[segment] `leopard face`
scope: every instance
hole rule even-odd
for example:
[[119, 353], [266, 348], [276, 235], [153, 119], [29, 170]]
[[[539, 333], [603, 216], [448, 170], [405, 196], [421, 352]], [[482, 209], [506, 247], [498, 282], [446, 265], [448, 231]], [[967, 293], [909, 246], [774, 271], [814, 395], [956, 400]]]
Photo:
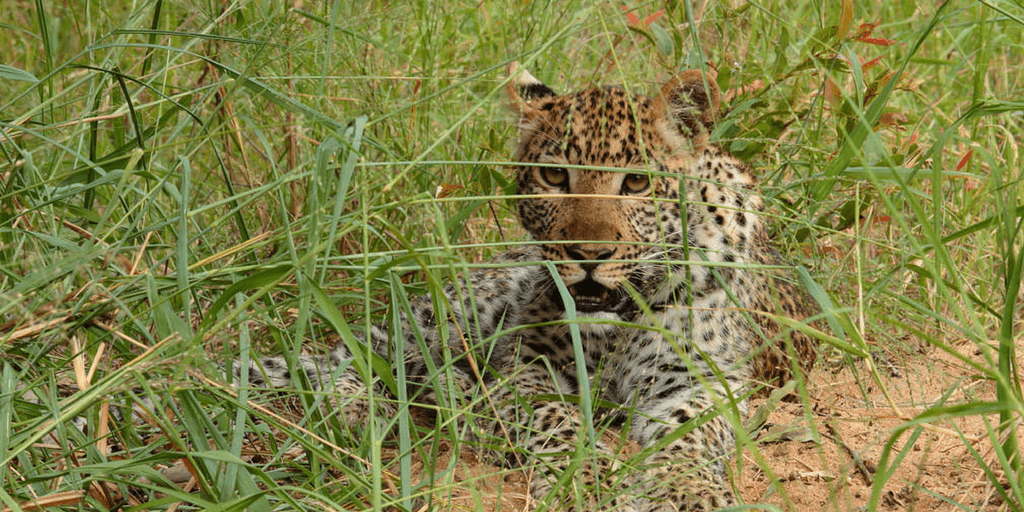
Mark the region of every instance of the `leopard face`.
[[683, 223], [679, 200], [679, 171], [706, 144], [707, 130], [720, 100], [717, 85], [698, 71], [688, 71], [671, 80], [654, 99], [632, 94], [619, 87], [594, 88], [560, 96], [523, 70], [507, 89], [520, 117], [520, 139], [517, 154], [517, 194], [527, 196], [517, 201], [521, 223], [541, 245], [544, 258], [557, 262], [558, 272], [581, 312], [619, 311], [631, 304], [627, 283], [640, 290], [657, 267], [651, 263], [682, 243]]

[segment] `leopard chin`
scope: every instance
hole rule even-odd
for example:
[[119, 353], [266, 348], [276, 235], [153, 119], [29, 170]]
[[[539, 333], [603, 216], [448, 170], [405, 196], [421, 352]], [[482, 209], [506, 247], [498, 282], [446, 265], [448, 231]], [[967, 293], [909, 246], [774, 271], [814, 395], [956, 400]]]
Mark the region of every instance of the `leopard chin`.
[[578, 314], [578, 318], [587, 319], [587, 321], [578, 322], [579, 329], [582, 335], [592, 337], [610, 335], [613, 331], [620, 327], [611, 322], [617, 322], [628, 321], [618, 313], [603, 311], [597, 311], [595, 312], [583, 312]]

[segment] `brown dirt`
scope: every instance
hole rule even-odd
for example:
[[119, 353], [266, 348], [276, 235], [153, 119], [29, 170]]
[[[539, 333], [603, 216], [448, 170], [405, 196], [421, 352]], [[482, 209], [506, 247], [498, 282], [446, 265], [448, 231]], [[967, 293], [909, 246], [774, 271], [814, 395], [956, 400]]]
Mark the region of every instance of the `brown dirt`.
[[[977, 377], [977, 372], [949, 353], [932, 348], [908, 355], [877, 372], [881, 385], [872, 378], [866, 360], [848, 364], [824, 364], [810, 374], [808, 393], [811, 398], [810, 416], [821, 443], [805, 440], [758, 443], [757, 450], [765, 457], [765, 467], [781, 482], [773, 489], [771, 476], [758, 465], [754, 449], [743, 452], [742, 494], [747, 503], [769, 502], [794, 511], [815, 510], [860, 511], [871, 495], [873, 482], [882, 471], [878, 467], [884, 448], [896, 431], [927, 409], [941, 403], [945, 394], [945, 405], [996, 399], [993, 382]], [[904, 431], [894, 442], [889, 464], [903, 449], [910, 449], [882, 488], [879, 510], [925, 510], [932, 511], [961, 510], [955, 502], [979, 510], [1002, 510], [1006, 508], [967, 446], [977, 451], [989, 467], [998, 467], [986, 423], [996, 425], [998, 417], [973, 416], [929, 422], [912, 445], [907, 446], [913, 430]], [[807, 431], [806, 408], [799, 404], [782, 404], [770, 414], [768, 421], [777, 431], [796, 427], [798, 435]], [[952, 346], [960, 355], [982, 363], [981, 354], [973, 344], [967, 343]]]
[[[883, 360], [877, 372], [882, 385], [873, 379], [868, 361], [842, 362], [841, 357], [821, 362], [808, 378], [809, 403], [770, 403], [766, 398], [751, 401], [751, 412], [761, 407], [774, 407], [758, 437], [742, 453], [742, 461], [732, 467], [744, 502], [774, 504], [786, 511], [860, 511], [867, 504], [872, 492], [872, 483], [882, 471], [878, 467], [884, 447], [896, 430], [944, 398], [947, 405], [995, 398], [994, 385], [951, 354], [932, 348], [907, 354], [889, 364]], [[972, 510], [1004, 510], [1008, 509], [970, 452], [967, 442], [992, 468], [998, 468], [985, 421], [994, 426], [998, 418], [975, 415], [927, 423], [912, 446], [907, 446], [912, 430], [906, 431], [895, 440], [890, 461], [906, 447], [909, 451], [882, 488], [878, 510], [932, 512], [962, 510], [960, 503]], [[530, 475], [495, 467], [465, 452], [432, 502], [436, 510], [515, 511], [528, 510], [527, 483]], [[982, 361], [981, 354], [973, 344], [963, 343], [953, 348], [969, 360]], [[435, 467], [449, 467], [450, 459], [442, 458]]]

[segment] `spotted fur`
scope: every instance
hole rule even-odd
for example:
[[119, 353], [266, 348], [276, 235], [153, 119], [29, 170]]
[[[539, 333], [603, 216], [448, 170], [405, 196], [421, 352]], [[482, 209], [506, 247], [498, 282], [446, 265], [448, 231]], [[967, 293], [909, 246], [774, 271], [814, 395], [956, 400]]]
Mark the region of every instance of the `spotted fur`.
[[[796, 349], [797, 365], [808, 369], [815, 358], [811, 341], [797, 333], [789, 340], [775, 340], [780, 328], [765, 313], [804, 318], [808, 313], [795, 286], [768, 268], [780, 266], [762, 218], [763, 205], [750, 169], [708, 142], [708, 132], [719, 105], [719, 90], [712, 78], [693, 70], [671, 79], [653, 99], [613, 87], [593, 88], [562, 96], [514, 65], [507, 90], [519, 120], [517, 184], [519, 220], [537, 243], [516, 248], [493, 259], [496, 267], [472, 272], [467, 282], [448, 286], [446, 311], [436, 311], [429, 297], [416, 298], [399, 334], [374, 327], [367, 338], [377, 354], [402, 354], [407, 374], [415, 383], [443, 377], [433, 370], [449, 359], [458, 390], [468, 393], [482, 383], [498, 416], [489, 433], [510, 439], [542, 462], [543, 474], [531, 483], [531, 494], [542, 500], [568, 467], [584, 426], [577, 401], [557, 398], [581, 394], [578, 364], [584, 363], [587, 385], [606, 407], [597, 407], [599, 419], [622, 425], [637, 442], [649, 446], [673, 436], [621, 479], [611, 456], [580, 469], [593, 509], [643, 511], [711, 510], [736, 503], [725, 477], [725, 465], [735, 446], [732, 424], [745, 413], [744, 397], [753, 382], [783, 383], [791, 375], [786, 343]], [[303, 356], [300, 364], [315, 386], [332, 386], [357, 399], [338, 406], [351, 423], [365, 421], [365, 387], [352, 369], [339, 370], [352, 356], [343, 343], [323, 357]], [[291, 379], [281, 358], [265, 358], [250, 368], [249, 381], [281, 386]], [[598, 438], [597, 449], [613, 456], [615, 447]], [[574, 324], [584, 358], [579, 362], [574, 350]], [[556, 276], [538, 261], [556, 261]], [[561, 285], [573, 300], [563, 303]]]

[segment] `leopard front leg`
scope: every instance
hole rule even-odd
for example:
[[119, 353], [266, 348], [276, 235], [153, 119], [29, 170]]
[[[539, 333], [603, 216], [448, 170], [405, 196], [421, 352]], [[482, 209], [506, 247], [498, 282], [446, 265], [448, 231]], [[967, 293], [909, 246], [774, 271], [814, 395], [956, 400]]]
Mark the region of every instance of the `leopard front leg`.
[[[325, 354], [301, 354], [297, 357], [295, 370], [303, 372], [312, 390], [324, 394], [329, 410], [336, 411], [347, 426], [364, 426], [371, 415], [371, 393], [379, 398], [386, 396], [383, 383], [375, 378], [373, 386], [368, 387], [353, 365], [354, 356], [344, 342], [340, 342]], [[294, 385], [295, 376], [284, 356], [270, 356], [250, 359], [246, 379], [251, 386], [280, 388]], [[361, 343], [368, 343], [378, 351], [388, 343], [388, 332], [378, 327], [372, 327], [369, 336], [355, 335]], [[397, 408], [393, 402], [386, 400], [377, 400], [377, 410], [386, 417], [393, 416]], [[236, 376], [241, 376], [243, 371], [241, 361], [235, 361], [232, 366]]]
[[[695, 512], [715, 509], [735, 504], [736, 499], [726, 479], [726, 466], [735, 449], [734, 425], [746, 412], [746, 405], [741, 396], [745, 385], [746, 369], [738, 355], [742, 350], [717, 350], [712, 346], [697, 347], [692, 344], [676, 348], [653, 333], [649, 333], [656, 341], [643, 345], [661, 349], [652, 353], [638, 352], [640, 358], [654, 363], [644, 366], [632, 365], [624, 380], [624, 389], [633, 390], [632, 404], [631, 437], [646, 446], [665, 445], [647, 457], [632, 483], [638, 497], [634, 504], [637, 512]], [[732, 342], [742, 349], [743, 337]], [[704, 339], [698, 328], [696, 338]]]
[[624, 493], [625, 479], [614, 471], [618, 465], [616, 440], [597, 434], [593, 453], [587, 448], [588, 443], [582, 439], [585, 428], [580, 409], [573, 398], [578, 392], [570, 382], [552, 370], [541, 359], [530, 363], [523, 363], [502, 373], [510, 377], [489, 390], [490, 402], [499, 419], [490, 426], [490, 436], [512, 445], [514, 453], [504, 455], [504, 459], [516, 464], [535, 468], [530, 479], [530, 494], [536, 501], [549, 503], [550, 510], [569, 510], [576, 504], [575, 492], [579, 486], [587, 510], [606, 512], [634, 512], [629, 495]]
[[[711, 418], [701, 417], [701, 411], [694, 410], [690, 412], [699, 415], [690, 420], [699, 423], [697, 427], [669, 443], [644, 461], [645, 470], [636, 475], [633, 482], [638, 497], [633, 504], [637, 512], [700, 512], [716, 510], [736, 504], [736, 499], [726, 477], [726, 464], [735, 447], [735, 436], [729, 420], [722, 416], [721, 412], [710, 405], [710, 409], [702, 412]], [[666, 425], [665, 435], [671, 435], [678, 428], [689, 428], [684, 425], [672, 422]]]

